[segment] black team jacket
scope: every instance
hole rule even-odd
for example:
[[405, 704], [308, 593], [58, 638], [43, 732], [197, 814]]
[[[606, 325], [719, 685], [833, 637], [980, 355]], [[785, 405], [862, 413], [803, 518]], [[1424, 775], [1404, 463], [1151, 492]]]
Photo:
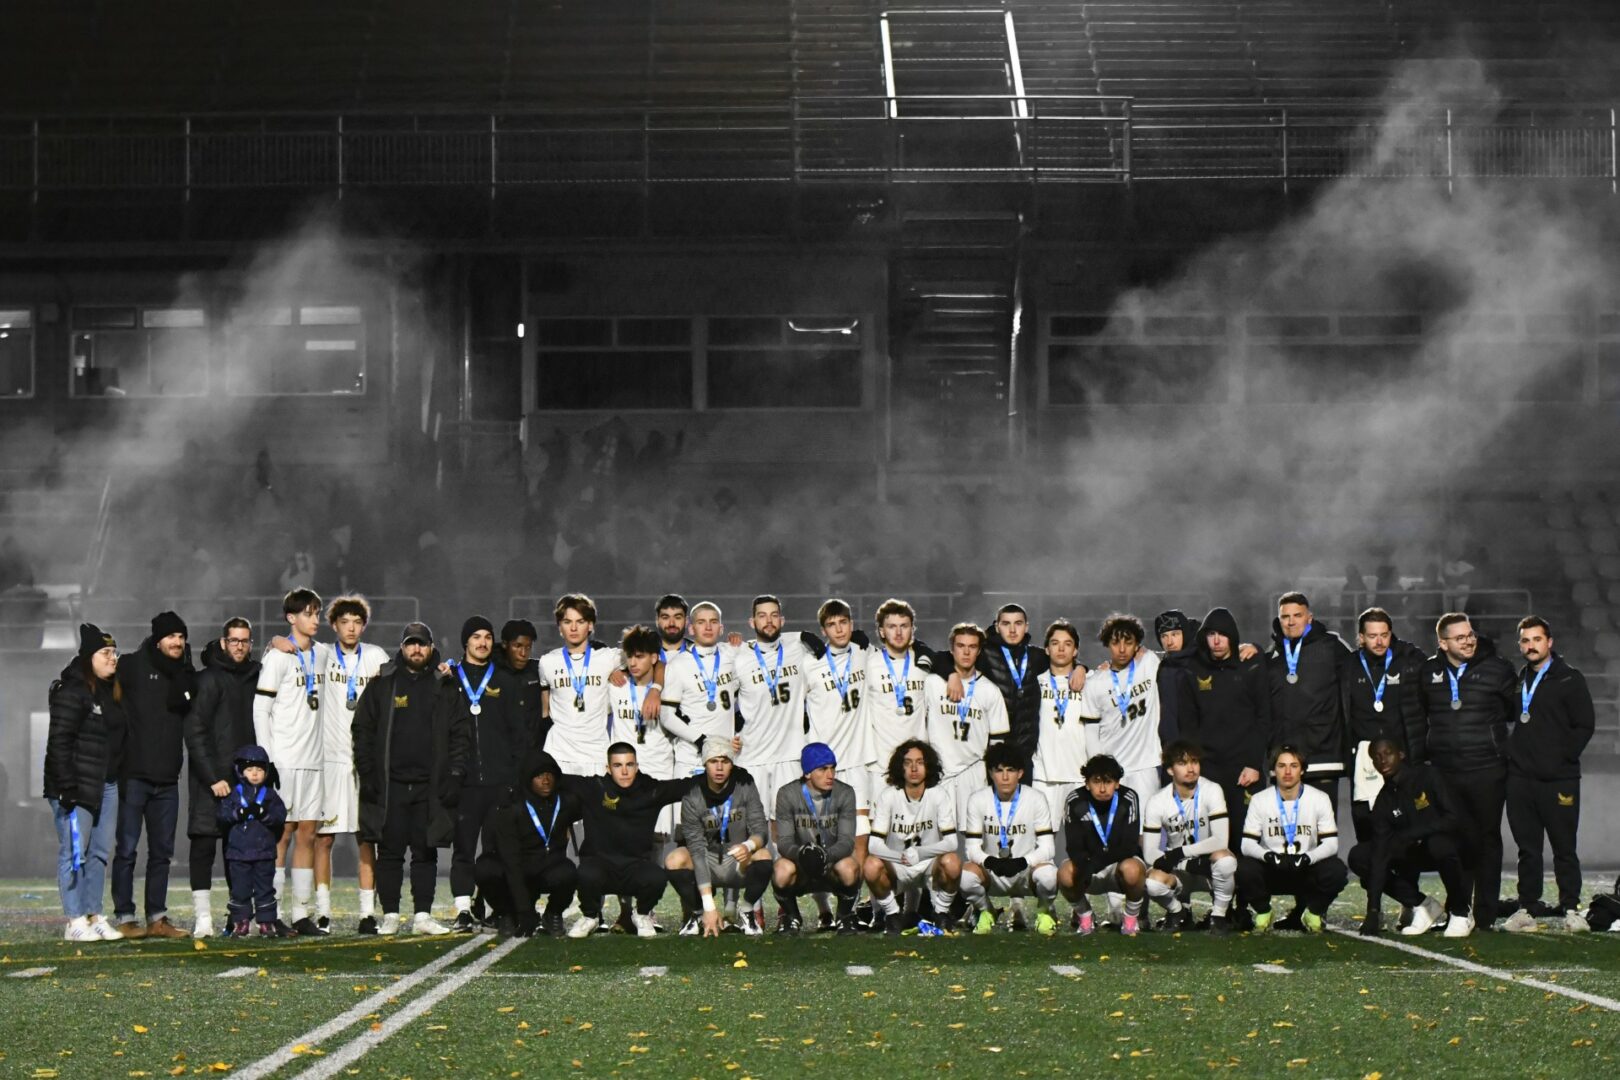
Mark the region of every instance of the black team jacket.
[[1373, 856], [1370, 873], [1365, 883], [1369, 913], [1379, 911], [1390, 859], [1403, 854], [1408, 846], [1442, 833], [1458, 835], [1462, 827], [1452, 796], [1440, 772], [1432, 766], [1405, 762], [1397, 772], [1385, 781], [1371, 807]]
[[189, 763], [190, 793], [187, 834], [191, 836], [217, 835], [219, 826], [210, 789], [217, 781], [233, 785], [237, 782], [234, 760], [237, 749], [257, 742], [253, 719], [253, 704], [261, 663], [251, 656], [238, 665], [215, 639], [208, 642], [203, 651], [203, 669], [196, 677], [196, 691], [184, 722], [184, 741]]
[[[1510, 774], [1545, 781], [1576, 779], [1580, 777], [1580, 756], [1594, 734], [1595, 712], [1591, 692], [1581, 672], [1568, 664], [1555, 652], [1529, 704], [1529, 721], [1522, 718], [1522, 692], [1510, 726], [1508, 753]], [[1536, 677], [1528, 663], [1519, 676], [1519, 685], [1527, 690]]]
[[1420, 673], [1421, 696], [1427, 724], [1426, 759], [1447, 774], [1506, 767], [1509, 718], [1516, 718], [1520, 707], [1516, 674], [1509, 662], [1498, 655], [1493, 641], [1481, 635], [1475, 655], [1459, 678], [1459, 710], [1451, 710], [1451, 688], [1449, 675], [1457, 672], [1443, 653], [1426, 659]]
[[[579, 794], [561, 787], [562, 774], [555, 760], [543, 751], [532, 751], [520, 770], [521, 797], [489, 811], [482, 828], [483, 851], [501, 861], [518, 913], [533, 911], [535, 897], [526, 884], [526, 875], [537, 874], [553, 862], [566, 861], [571, 827], [583, 817]], [[550, 797], [543, 797], [533, 792], [531, 780], [546, 771], [559, 780]], [[530, 816], [531, 808], [548, 833], [550, 842], [543, 841]]]
[[[1083, 882], [1091, 875], [1126, 858], [1141, 857], [1141, 840], [1142, 822], [1140, 797], [1133, 789], [1121, 785], [1116, 790], [1118, 799], [1110, 829], [1109, 814], [1112, 801], [1101, 803], [1094, 802], [1087, 786], [1082, 784], [1069, 793], [1065, 805], [1065, 846], [1068, 857], [1082, 873], [1079, 879]], [[1108, 840], [1105, 846], [1099, 827], [1108, 833]]]
[[[391, 747], [397, 714], [404, 709], [414, 720], [431, 726], [432, 763], [427, 777], [429, 810], [428, 841], [433, 847], [449, 847], [454, 835], [454, 816], [441, 800], [456, 764], [464, 769], [465, 737], [451, 731], [448, 711], [442, 717], [437, 707], [439, 655], [434, 651], [421, 671], [412, 671], [401, 652], [380, 669], [361, 694], [352, 724], [355, 763], [360, 795], [358, 838], [370, 842], [380, 842], [387, 815], [390, 780]], [[452, 761], [452, 746], [461, 760]]]
[[1288, 671], [1280, 622], [1273, 620], [1273, 648], [1265, 655], [1272, 696], [1272, 745], [1290, 743], [1305, 753], [1307, 778], [1343, 776], [1347, 768], [1347, 740], [1339, 685], [1343, 661], [1349, 650], [1341, 638], [1316, 620], [1309, 624], [1299, 654], [1298, 683], [1287, 682]]
[[[1419, 647], [1395, 637], [1385, 658], [1376, 657], [1362, 648], [1354, 650], [1343, 657], [1339, 681], [1342, 713], [1345, 717], [1349, 756], [1358, 744], [1382, 737], [1394, 738], [1412, 761], [1421, 761], [1425, 752], [1426, 720], [1422, 700], [1421, 672], [1425, 657]], [[1374, 708], [1375, 690], [1381, 678], [1385, 679], [1382, 713]]]
[[581, 858], [596, 857], [614, 860], [630, 860], [651, 858], [657, 818], [663, 805], [681, 800], [701, 778], [655, 780], [641, 772], [628, 787], [619, 787], [606, 772], [598, 776], [587, 777], [565, 774], [559, 776], [560, 789], [572, 793], [580, 800], [585, 837], [580, 849]]

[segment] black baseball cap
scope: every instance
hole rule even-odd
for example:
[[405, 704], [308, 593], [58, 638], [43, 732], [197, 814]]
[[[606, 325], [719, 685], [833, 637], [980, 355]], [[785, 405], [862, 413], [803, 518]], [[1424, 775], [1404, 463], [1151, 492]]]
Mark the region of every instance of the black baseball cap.
[[408, 623], [404, 628], [401, 640], [401, 645], [416, 643], [431, 646], [435, 643], [431, 629], [426, 623], [419, 621]]

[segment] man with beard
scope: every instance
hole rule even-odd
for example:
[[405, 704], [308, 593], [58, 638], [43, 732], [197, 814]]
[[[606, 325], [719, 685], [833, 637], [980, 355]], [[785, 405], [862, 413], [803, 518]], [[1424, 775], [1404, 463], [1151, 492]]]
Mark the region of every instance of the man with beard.
[[774, 824], [777, 790], [798, 780], [801, 774], [799, 759], [804, 743], [804, 673], [810, 658], [800, 635], [781, 636], [785, 618], [779, 598], [763, 594], [753, 600], [750, 624], [756, 636], [737, 650], [739, 764], [750, 772], [758, 786], [764, 811]]
[[1267, 658], [1272, 693], [1273, 741], [1297, 746], [1308, 763], [1305, 782], [1323, 791], [1336, 808], [1340, 779], [1346, 774], [1345, 729], [1339, 681], [1342, 663], [1350, 651], [1339, 636], [1314, 620], [1305, 594], [1295, 591], [1280, 596], [1273, 626], [1273, 647]]
[[[563, 913], [572, 901], [577, 885], [577, 869], [567, 856], [570, 828], [582, 815], [578, 795], [560, 790], [560, 772], [554, 759], [542, 751], [531, 751], [521, 772], [524, 779], [519, 798], [492, 810], [483, 825], [483, 849], [474, 866], [478, 889], [495, 914], [498, 931], [504, 936], [529, 936], [540, 930], [553, 937], [564, 936]], [[536, 916], [536, 898], [540, 895], [548, 897], [544, 916]]]
[[[115, 910], [114, 923], [126, 938], [187, 936], [168, 919], [166, 898], [179, 806], [179, 780], [183, 758], [183, 724], [196, 691], [196, 674], [191, 663], [185, 623], [171, 610], [153, 617], [150, 636], [135, 653], [123, 658], [116, 671], [128, 720], [111, 886]], [[137, 921], [134, 894], [134, 866], [143, 824], [148, 839], [144, 886], [145, 926]]]
[[1392, 617], [1383, 608], [1371, 607], [1358, 616], [1358, 648], [1342, 659], [1340, 676], [1341, 703], [1354, 755], [1352, 766], [1352, 819], [1358, 843], [1371, 838], [1371, 807], [1384, 780], [1370, 756], [1371, 741], [1383, 736], [1391, 737], [1408, 757], [1421, 762], [1424, 754], [1424, 722], [1419, 679], [1424, 657], [1419, 647], [1394, 637]]
[[188, 828], [190, 877], [195, 919], [192, 934], [199, 939], [214, 936], [211, 904], [212, 869], [221, 837], [215, 810], [217, 800], [229, 796], [234, 779], [235, 749], [254, 742], [253, 703], [260, 665], [251, 655], [253, 640], [251, 625], [245, 618], [232, 618], [224, 624], [220, 638], [206, 645], [194, 699], [185, 721], [185, 741], [190, 777]]
[[[1501, 830], [1506, 792], [1509, 716], [1516, 716], [1520, 706], [1517, 677], [1509, 662], [1498, 655], [1492, 642], [1477, 636], [1466, 613], [1454, 612], [1443, 615], [1437, 623], [1438, 652], [1421, 667], [1420, 683], [1427, 728], [1426, 748], [1429, 762], [1436, 766], [1455, 800], [1464, 839], [1462, 858], [1466, 886], [1463, 895], [1472, 897], [1472, 911], [1466, 927], [1490, 929], [1497, 915], [1502, 866]], [[1447, 924], [1452, 936], [1466, 936], [1467, 929], [1454, 933]]]
[[660, 637], [659, 662], [666, 665], [674, 658], [690, 650], [693, 645], [686, 635], [688, 623], [689, 607], [684, 597], [672, 593], [661, 597], [655, 604], [655, 626]]
[[891, 759], [896, 748], [912, 740], [922, 739], [925, 729], [923, 689], [932, 666], [932, 656], [914, 640], [915, 612], [906, 601], [889, 598], [878, 607], [874, 619], [879, 638], [878, 646], [867, 651], [865, 704], [874, 760], [867, 790], [873, 804], [891, 781]]
[[360, 798], [358, 838], [377, 845], [377, 894], [384, 913], [380, 933], [398, 934], [406, 850], [411, 854], [410, 873], [414, 915], [412, 930], [418, 934], [441, 935], [450, 932], [431, 915], [437, 872], [437, 848], [451, 845], [455, 827], [453, 816], [440, 799], [452, 768], [452, 744], [456, 744], [458, 758], [465, 755], [465, 733], [451, 733], [449, 711], [436, 709], [439, 688], [438, 659], [430, 627], [418, 621], [405, 626], [399, 651], [366, 687], [353, 720], [353, 743]]

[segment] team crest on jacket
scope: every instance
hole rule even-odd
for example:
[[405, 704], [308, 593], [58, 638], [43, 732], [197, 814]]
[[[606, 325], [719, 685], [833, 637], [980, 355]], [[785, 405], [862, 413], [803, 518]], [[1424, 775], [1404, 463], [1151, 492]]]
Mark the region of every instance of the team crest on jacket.
[[1562, 807], [1573, 807], [1575, 804], [1575, 796], [1571, 794], [1557, 793], [1558, 805]]
[[602, 804], [605, 809], [612, 811], [617, 810], [620, 797], [616, 795], [610, 795], [604, 792], [602, 799]]
[[1438, 684], [1444, 681], [1445, 676], [1443, 672], [1436, 672], [1431, 677], [1431, 683]]
[[1213, 675], [1206, 677], [1197, 677], [1197, 687], [1199, 691], [1212, 691], [1213, 687]]
[[394, 708], [409, 708], [409, 695], [396, 695], [394, 698]]
[[1425, 792], [1420, 791], [1414, 802], [1414, 808], [1417, 810], [1423, 810], [1429, 808], [1430, 802]]

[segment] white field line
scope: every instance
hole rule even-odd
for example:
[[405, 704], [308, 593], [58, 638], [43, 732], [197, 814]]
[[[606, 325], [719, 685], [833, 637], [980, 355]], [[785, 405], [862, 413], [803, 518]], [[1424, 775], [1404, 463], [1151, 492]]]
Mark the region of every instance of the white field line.
[[668, 970], [666, 966], [644, 966], [639, 969], [639, 977], [645, 978], [666, 976]]
[[1270, 963], [1256, 963], [1252, 965], [1255, 970], [1262, 973], [1285, 974], [1294, 974], [1292, 970], [1283, 965]]
[[873, 968], [866, 965], [847, 965], [845, 969], [847, 975], [853, 977], [858, 977], [871, 976], [873, 973]]
[[[1598, 969], [1585, 966], [1570, 966], [1566, 967], [1530, 967], [1514, 969], [1514, 975], [1543, 974], [1597, 973]], [[1451, 974], [1451, 968], [1401, 968], [1387, 967], [1382, 970], [1383, 974], [1396, 976], [1417, 975], [1430, 975]]]
[[320, 1059], [315, 1066], [299, 1074], [299, 1080], [325, 1080], [337, 1075], [378, 1045], [433, 1008], [436, 1004], [454, 993], [524, 943], [525, 939], [514, 937], [498, 944], [484, 955], [388, 1018], [379, 1028], [366, 1030], [339, 1050]]
[[1068, 977], [1078, 977], [1082, 975], [1081, 969], [1074, 965], [1051, 965], [1050, 970], [1057, 975]]
[[8, 973], [8, 978], [21, 979], [29, 979], [39, 977], [50, 974], [56, 968], [49, 966], [43, 967], [33, 967], [24, 969], [14, 972]]
[[234, 1074], [237, 1080], [256, 1080], [270, 1075], [300, 1057], [293, 1052], [295, 1047], [317, 1045], [344, 1030], [445, 968], [457, 962], [470, 952], [485, 944], [484, 935], [477, 935], [468, 941], [359, 1002], [331, 1020], [298, 1036], [270, 1054], [246, 1066]]
[[259, 969], [257, 966], [240, 966], [231, 968], [216, 974], [215, 978], [228, 979], [232, 979], [255, 975]]
[[1495, 968], [1424, 949], [1410, 944], [1381, 937], [1362, 938], [1356, 931], [1334, 927], [1334, 932], [1353, 938], [1425, 958], [1456, 968], [1487, 976], [1505, 982], [1528, 986], [1590, 1004], [1620, 1014], [1620, 1000], [1590, 993], [1538, 979], [1521, 976], [1509, 970]]

